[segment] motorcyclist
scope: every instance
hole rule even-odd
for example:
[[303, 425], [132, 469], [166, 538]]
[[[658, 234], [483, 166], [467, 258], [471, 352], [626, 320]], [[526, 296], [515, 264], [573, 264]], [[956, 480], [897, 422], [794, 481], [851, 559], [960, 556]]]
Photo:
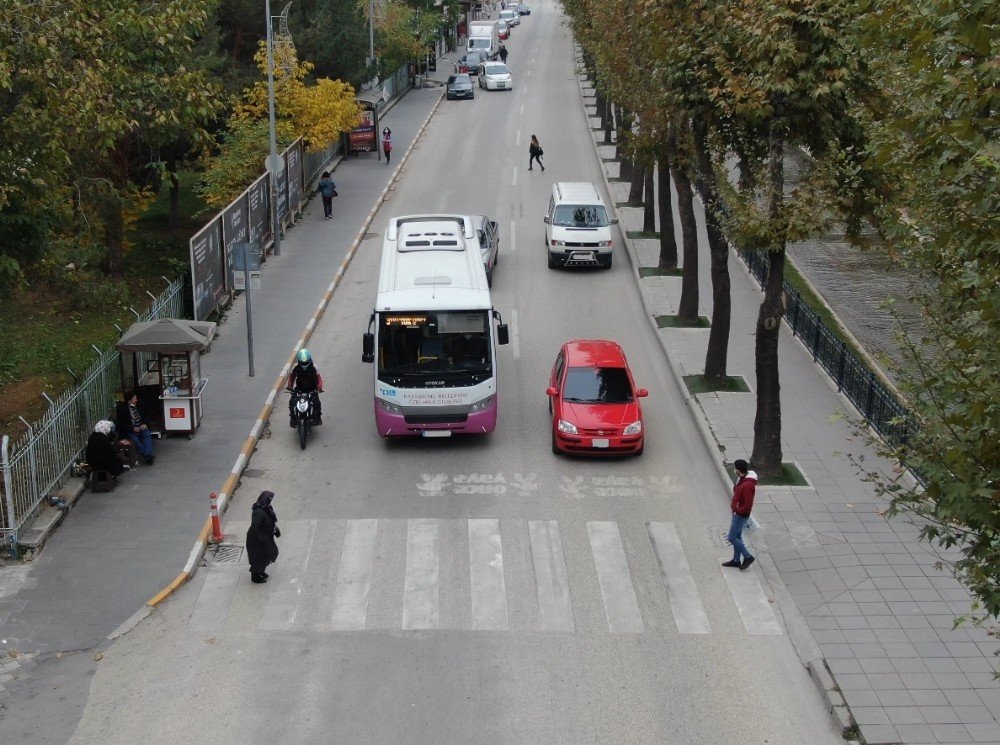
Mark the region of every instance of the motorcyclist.
[[[286, 385], [286, 389], [294, 393], [301, 392], [316, 394], [323, 392], [323, 384], [322, 377], [314, 365], [310, 351], [305, 348], [301, 348], [296, 355], [296, 363], [290, 371]], [[322, 424], [322, 412], [321, 403], [318, 395], [313, 395], [314, 409], [314, 420], [313, 424], [317, 426]], [[294, 410], [295, 396], [291, 396], [289, 402], [290, 426], [296, 427], [296, 419]]]

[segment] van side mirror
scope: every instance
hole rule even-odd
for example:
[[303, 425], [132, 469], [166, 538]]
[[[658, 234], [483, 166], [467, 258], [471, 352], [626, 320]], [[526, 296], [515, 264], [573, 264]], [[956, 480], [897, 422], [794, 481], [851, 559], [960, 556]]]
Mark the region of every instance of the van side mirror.
[[509, 343], [509, 333], [507, 324], [502, 323], [497, 326], [497, 334], [498, 344], [505, 345]]
[[362, 362], [366, 363], [370, 363], [374, 362], [374, 334], [370, 332], [365, 332], [363, 335], [363, 347]]
[[551, 224], [551, 218], [547, 216], [543, 218], [543, 222], [546, 224]]
[[619, 219], [617, 218], [611, 218], [609, 222], [610, 225], [615, 225], [619, 224]]

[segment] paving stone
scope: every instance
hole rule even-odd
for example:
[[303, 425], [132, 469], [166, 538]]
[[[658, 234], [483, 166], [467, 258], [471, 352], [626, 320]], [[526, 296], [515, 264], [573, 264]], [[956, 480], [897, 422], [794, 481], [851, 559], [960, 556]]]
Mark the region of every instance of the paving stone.
[[966, 728], [975, 743], [984, 743], [992, 741], [1000, 741], [1000, 724], [995, 722], [987, 724], [980, 724], [974, 723], [966, 724]]
[[835, 675], [854, 673], [859, 673], [863, 672], [860, 661], [854, 659], [831, 659], [826, 661], [831, 672]]
[[875, 631], [868, 629], [851, 629], [843, 632], [847, 642], [852, 644], [873, 643], [879, 643]]
[[934, 668], [934, 664], [930, 664], [931, 674], [942, 689], [971, 689], [972, 687], [967, 678], [962, 673], [943, 673], [941, 674], [933, 672]]
[[930, 705], [932, 706], [922, 706], [921, 709], [925, 721], [930, 724], [941, 723], [962, 723], [954, 707], [950, 706]]
[[960, 724], [931, 724], [931, 730], [941, 743], [953, 742], [964, 743], [970, 742], [971, 738], [966, 728]]
[[897, 742], [901, 741], [910, 745], [937, 745], [939, 742], [932, 730], [930, 725], [896, 725], [898, 736]]
[[945, 642], [946, 647], [953, 657], [960, 658], [974, 658], [983, 659], [982, 653], [977, 644], [971, 643], [953, 643]]
[[836, 676], [836, 681], [843, 694], [847, 697], [848, 692], [852, 691], [867, 690], [872, 690], [871, 682], [866, 674], [845, 674]]
[[844, 630], [857, 629], [865, 629], [870, 628], [870, 619], [863, 615], [849, 615], [847, 616], [839, 616], [835, 619], [839, 624], [839, 628]]
[[863, 658], [859, 660], [860, 666], [865, 673], [894, 673], [896, 671], [893, 665], [893, 661], [887, 658]]
[[859, 726], [869, 725], [890, 724], [890, 720], [888, 715], [886, 709], [880, 706], [855, 706], [851, 705], [851, 714]]
[[901, 707], [899, 706], [911, 707], [917, 705], [911, 692], [904, 690], [886, 690], [876, 692], [880, 704], [886, 707]]
[[921, 724], [925, 722], [920, 707], [914, 706], [886, 706], [885, 711], [890, 723], [894, 725], [907, 724]]
[[859, 725], [859, 730], [865, 742], [869, 745], [896, 745], [899, 741], [899, 737], [896, 728], [890, 725], [874, 725]]
[[857, 606], [860, 612], [867, 616], [883, 616], [894, 615], [887, 603], [879, 602], [870, 602], [868, 603], [858, 603]]
[[895, 671], [902, 674], [915, 673], [923, 673], [928, 672], [928, 667], [924, 660], [918, 657], [905, 657], [903, 658], [893, 658], [892, 661]]
[[859, 659], [872, 658], [884, 658], [888, 657], [882, 644], [875, 642], [873, 643], [863, 643], [851, 644], [851, 648]]
[[922, 689], [927, 689], [940, 692], [940, 686], [931, 673], [909, 673], [904, 676], [906, 683], [905, 688], [912, 692]]
[[928, 690], [915, 689], [909, 688], [908, 692], [918, 706], [945, 706], [949, 703], [945, 695], [940, 689]]
[[876, 639], [883, 644], [894, 643], [904, 643], [908, 644], [909, 640], [904, 630], [897, 628], [874, 628]]
[[888, 656], [892, 658], [919, 657], [914, 645], [909, 643], [901, 642], [899, 643], [884, 643], [883, 646]]
[[876, 674], [869, 674], [868, 677], [871, 685], [874, 690], [894, 689], [907, 689], [908, 687], [899, 675], [894, 673], [880, 673]]
[[842, 690], [841, 693], [844, 699], [853, 712], [856, 707], [878, 707], [882, 705], [878, 695], [875, 691], [862, 689], [856, 690]]
[[983, 723], [991, 723], [996, 721], [988, 709], [984, 706], [959, 706], [957, 705], [953, 707], [958, 717], [958, 721], [965, 725]]

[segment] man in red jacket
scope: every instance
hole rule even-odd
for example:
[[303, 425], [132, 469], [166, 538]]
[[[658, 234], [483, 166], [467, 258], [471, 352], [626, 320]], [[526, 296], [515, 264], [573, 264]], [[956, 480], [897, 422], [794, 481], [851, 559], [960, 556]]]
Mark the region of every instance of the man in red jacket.
[[734, 551], [733, 559], [722, 564], [726, 567], [737, 567], [743, 571], [755, 562], [755, 557], [750, 554], [745, 545], [742, 538], [743, 531], [750, 517], [753, 505], [757, 480], [757, 474], [749, 468], [747, 461], [739, 459], [734, 462], [734, 468], [739, 478], [734, 487], [731, 504], [732, 520], [727, 539], [733, 547]]

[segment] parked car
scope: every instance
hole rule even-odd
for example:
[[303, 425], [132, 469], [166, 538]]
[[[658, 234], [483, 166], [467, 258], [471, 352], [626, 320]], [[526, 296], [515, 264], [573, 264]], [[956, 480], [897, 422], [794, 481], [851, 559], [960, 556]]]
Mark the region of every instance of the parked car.
[[484, 52], [468, 52], [456, 61], [454, 68], [454, 73], [466, 73], [470, 75], [477, 75], [480, 64], [488, 59], [488, 55]]
[[513, 7], [499, 11], [498, 19], [505, 21], [511, 26], [516, 26], [520, 24], [519, 12]]
[[483, 215], [472, 215], [470, 218], [475, 228], [489, 287], [492, 287], [494, 270], [499, 258], [499, 228], [497, 222]]
[[510, 33], [510, 26], [504, 21], [500, 20], [495, 23], [499, 40], [505, 40], [509, 39]]
[[474, 89], [469, 75], [465, 73], [457, 73], [449, 76], [446, 89], [446, 97], [448, 100], [460, 98], [474, 98]]
[[478, 77], [479, 87], [488, 90], [512, 90], [512, 78], [510, 70], [508, 66], [501, 62], [489, 61], [481, 64], [478, 71]]
[[527, 4], [521, 3], [516, 8], [519, 15], [531, 15], [531, 9]]
[[644, 448], [644, 431], [642, 410], [638, 399], [649, 395], [645, 388], [637, 388], [623, 351], [616, 342], [603, 340], [573, 340], [564, 344], [558, 353], [546, 392], [552, 417], [551, 434], [553, 452], [589, 455], [640, 455]]

